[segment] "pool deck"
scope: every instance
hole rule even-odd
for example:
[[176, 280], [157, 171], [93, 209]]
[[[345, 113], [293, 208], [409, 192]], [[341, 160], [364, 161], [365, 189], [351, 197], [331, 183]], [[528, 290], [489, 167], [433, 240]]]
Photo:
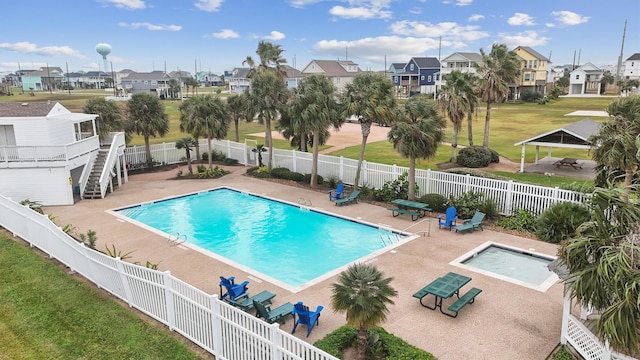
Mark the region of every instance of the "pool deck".
[[[558, 252], [556, 245], [489, 230], [463, 234], [438, 229], [437, 220], [431, 217], [429, 221], [413, 227], [410, 231], [428, 231], [430, 222], [430, 234], [418, 238], [369, 260], [388, 276], [395, 278], [390, 284], [399, 292], [383, 325], [385, 329], [412, 344], [430, 352], [440, 359], [544, 359], [559, 342], [562, 312], [562, 284], [558, 282], [544, 293], [454, 266], [450, 262], [485, 242], [490, 241], [553, 256]], [[56, 217], [59, 224], [73, 224], [80, 232], [97, 231], [97, 247], [101, 249], [112, 244], [124, 252], [134, 251], [129, 262], [158, 263], [161, 271], [170, 270], [173, 275], [211, 294], [219, 293], [218, 276], [235, 276], [238, 281], [249, 280], [250, 294], [268, 290], [277, 294], [274, 305], [290, 302], [304, 301], [308, 306], [325, 305], [319, 323], [309, 338], [305, 338], [306, 331], [297, 331], [295, 335], [312, 343], [345, 323], [344, 315], [333, 312], [330, 302], [331, 286], [336, 280], [336, 275], [296, 293], [291, 292], [187, 247], [173, 245], [164, 237], [117, 218], [106, 210], [182, 194], [226, 186], [296, 203], [301, 198], [309, 200], [313, 207], [376, 224], [381, 224], [402, 230], [417, 223], [408, 216], [393, 217], [385, 207], [364, 203], [335, 207], [324, 193], [243, 176], [244, 167], [232, 167], [233, 173], [222, 178], [209, 180], [165, 180], [174, 176], [178, 170], [130, 176], [129, 182], [102, 200], [83, 200], [72, 206], [46, 207], [45, 212]], [[473, 278], [461, 291], [476, 287], [483, 290], [474, 303], [464, 307], [455, 319], [425, 308], [411, 295], [432, 281], [450, 271], [456, 272]], [[290, 330], [293, 324], [288, 318], [282, 329]]]

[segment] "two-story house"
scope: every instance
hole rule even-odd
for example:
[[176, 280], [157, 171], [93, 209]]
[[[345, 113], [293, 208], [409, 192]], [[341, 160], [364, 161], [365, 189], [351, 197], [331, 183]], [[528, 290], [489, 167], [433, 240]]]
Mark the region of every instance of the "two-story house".
[[195, 77], [199, 84], [203, 87], [220, 86], [224, 86], [225, 84], [224, 78], [220, 75], [214, 73], [208, 72], [198, 72]]
[[312, 60], [309, 64], [304, 67], [301, 72], [304, 77], [311, 74], [323, 74], [328, 78], [329, 78], [335, 87], [337, 92], [342, 92], [347, 84], [351, 83], [354, 77], [362, 72], [358, 65], [352, 61], [348, 60]]
[[169, 87], [168, 83], [172, 79], [170, 75], [163, 71], [141, 72], [135, 72], [131, 71], [127, 76], [120, 78], [120, 82], [123, 89], [133, 94], [144, 92], [149, 92], [161, 97], [167, 97], [169, 92]]
[[481, 54], [477, 53], [467, 52], [456, 52], [441, 60], [441, 73], [443, 77], [448, 74], [455, 70], [459, 71], [463, 73], [470, 73], [475, 74], [477, 73], [476, 66], [482, 64], [482, 58]]
[[114, 133], [102, 139], [102, 145], [96, 130], [96, 115], [71, 112], [59, 103], [49, 102], [0, 102], [0, 180], [0, 194], [9, 197], [18, 202], [27, 199], [46, 205], [71, 205], [79, 198], [103, 198], [109, 189], [114, 190], [116, 176], [118, 186], [127, 179], [124, 157], [124, 133]]
[[229, 72], [225, 72], [225, 85], [230, 93], [235, 94], [241, 94], [249, 90], [251, 83], [248, 77], [249, 72], [251, 68], [246, 68], [235, 68]]
[[624, 70], [622, 74], [622, 78], [626, 80], [631, 80], [635, 79], [640, 80], [640, 53], [636, 53], [631, 56], [625, 60], [624, 65]]
[[398, 97], [406, 97], [418, 93], [433, 94], [436, 90], [436, 84], [440, 79], [440, 63], [436, 57], [414, 57], [407, 62], [403, 68], [402, 72], [392, 75], [392, 80], [396, 87]]
[[64, 73], [60, 67], [41, 67], [39, 70], [33, 71], [23, 74], [21, 78], [22, 82], [22, 89], [25, 91], [46, 91], [57, 90], [62, 87], [62, 80]]
[[600, 92], [601, 81], [604, 73], [603, 70], [588, 62], [587, 63], [570, 72], [570, 78], [569, 94], [572, 95], [589, 93], [599, 94]]
[[538, 92], [544, 94], [546, 91], [546, 85], [548, 74], [549, 59], [539, 53], [530, 47], [524, 46], [519, 46], [513, 50], [517, 55], [520, 61], [520, 75], [516, 84], [510, 84], [510, 93], [509, 97], [512, 99], [518, 99], [522, 91]]

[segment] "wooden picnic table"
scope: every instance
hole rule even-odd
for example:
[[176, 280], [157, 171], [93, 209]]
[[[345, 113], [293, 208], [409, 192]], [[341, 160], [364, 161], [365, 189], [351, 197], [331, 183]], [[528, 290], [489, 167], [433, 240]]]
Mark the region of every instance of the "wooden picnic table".
[[391, 201], [391, 203], [398, 206], [398, 208], [403, 209], [411, 209], [419, 211], [420, 217], [424, 217], [426, 214], [426, 212], [431, 211], [431, 208], [427, 204], [419, 202], [412, 201], [401, 199], [398, 199]]
[[[421, 299], [420, 300], [421, 305], [432, 310], [439, 308], [440, 312], [448, 316], [454, 316], [443, 311], [442, 304], [443, 299], [449, 298], [455, 295], [459, 298], [459, 290], [466, 284], [471, 281], [471, 278], [466, 276], [451, 272], [449, 272], [444, 276], [437, 278], [422, 289], [414, 294], [413, 297]], [[422, 301], [428, 295], [434, 295], [435, 299], [434, 306], [430, 306]]]
[[573, 158], [564, 158], [562, 159], [557, 161], [552, 164], [557, 168], [561, 167], [562, 166], [566, 166], [571, 167], [577, 170], [578, 169], [582, 169], [582, 167], [577, 161], [577, 159]]

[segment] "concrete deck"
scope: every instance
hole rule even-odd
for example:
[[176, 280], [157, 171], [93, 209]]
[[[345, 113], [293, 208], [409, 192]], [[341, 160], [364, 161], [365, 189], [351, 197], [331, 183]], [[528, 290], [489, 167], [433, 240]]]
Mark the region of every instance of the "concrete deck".
[[557, 167], [553, 165], [556, 161], [563, 159], [558, 157], [546, 157], [539, 159], [537, 163], [525, 165], [524, 173], [553, 174], [549, 176], [558, 176], [571, 177], [582, 180], [594, 180], [596, 176], [596, 162], [592, 160], [578, 159], [576, 160], [583, 169], [575, 169], [571, 167], [563, 166]]
[[[416, 346], [432, 353], [440, 359], [544, 359], [559, 342], [562, 311], [562, 284], [557, 283], [544, 293], [450, 265], [450, 262], [487, 241], [492, 241], [553, 256], [558, 252], [555, 245], [487, 230], [463, 235], [437, 228], [437, 219], [431, 219], [430, 236], [420, 237], [370, 260], [387, 275], [394, 278], [391, 284], [399, 292], [383, 325], [386, 329]], [[344, 315], [332, 311], [330, 302], [331, 286], [336, 280], [334, 276], [297, 293], [293, 293], [189, 248], [173, 246], [164, 237], [117, 218], [104, 211], [128, 205], [221, 186], [227, 186], [293, 202], [302, 197], [311, 201], [312, 206], [353, 218], [359, 217], [370, 223], [389, 225], [400, 230], [415, 224], [406, 216], [394, 217], [383, 207], [365, 203], [339, 207], [333, 205], [323, 193], [243, 176], [244, 168], [233, 167], [234, 173], [215, 180], [163, 180], [175, 176], [176, 170], [161, 173], [133, 175], [129, 182], [102, 200], [84, 200], [72, 206], [46, 207], [45, 213], [55, 215], [59, 224], [73, 224], [81, 232], [96, 230], [98, 239], [97, 248], [102, 249], [113, 244], [122, 252], [135, 251], [129, 261], [159, 263], [159, 270], [170, 270], [172, 274], [211, 294], [218, 293], [218, 275], [235, 276], [239, 281], [250, 280], [250, 294], [268, 290], [277, 294], [273, 306], [288, 302], [303, 301], [311, 307], [321, 304], [325, 306], [319, 324], [308, 339], [304, 337], [307, 331], [297, 331], [295, 335], [312, 343], [345, 323]], [[455, 319], [422, 307], [412, 294], [449, 270], [472, 277], [472, 281], [461, 290], [465, 291], [472, 286], [484, 289], [473, 304], [467, 305]], [[425, 222], [410, 230], [417, 231], [429, 230]], [[290, 319], [281, 327], [289, 331], [293, 325]], [[453, 300], [449, 299], [444, 302], [447, 306]]]

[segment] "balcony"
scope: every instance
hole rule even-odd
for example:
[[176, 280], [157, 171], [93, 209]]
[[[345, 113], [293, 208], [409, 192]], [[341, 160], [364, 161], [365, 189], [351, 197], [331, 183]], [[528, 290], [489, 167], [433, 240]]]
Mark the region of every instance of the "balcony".
[[0, 168], [15, 168], [38, 167], [59, 167], [66, 166], [68, 162], [77, 160], [99, 149], [100, 143], [98, 136], [92, 136], [66, 145], [40, 146], [0, 146]]

